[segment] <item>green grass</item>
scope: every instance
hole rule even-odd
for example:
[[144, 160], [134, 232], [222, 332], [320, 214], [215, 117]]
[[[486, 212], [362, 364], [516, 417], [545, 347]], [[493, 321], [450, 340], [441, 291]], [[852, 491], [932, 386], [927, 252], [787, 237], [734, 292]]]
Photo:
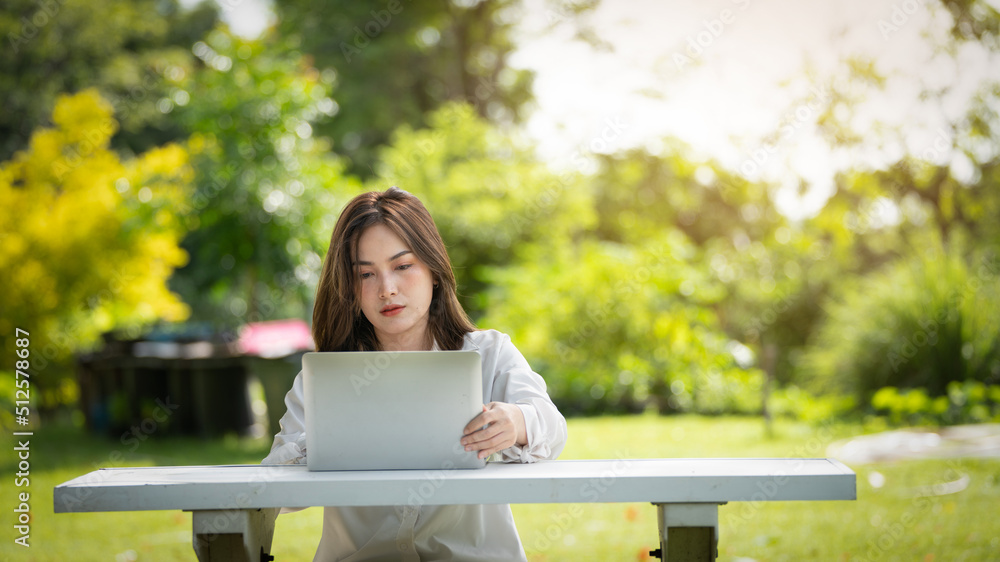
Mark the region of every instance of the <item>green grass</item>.
[[[734, 503], [720, 507], [720, 561], [746, 560], [907, 561], [1000, 560], [1000, 459], [918, 460], [858, 466], [857, 502], [796, 502]], [[4, 513], [0, 559], [49, 561], [130, 560], [193, 560], [190, 513], [173, 511], [59, 514], [52, 513], [52, 487], [101, 466], [130, 466], [255, 463], [266, 453], [270, 441], [227, 439], [206, 440], [150, 437], [131, 451], [120, 443], [61, 427], [37, 429], [31, 441], [31, 481], [29, 489], [13, 487], [16, 468], [9, 431], [2, 439], [0, 510]], [[822, 428], [784, 421], [776, 424], [773, 438], [764, 438], [761, 420], [749, 418], [681, 416], [669, 417], [639, 416], [574, 419], [569, 421], [570, 440], [561, 458], [736, 457], [822, 457], [830, 441], [863, 432], [861, 427], [850, 425]], [[644, 560], [657, 541], [655, 510], [649, 503], [628, 504], [544, 504], [511, 506], [530, 560]], [[317, 508], [279, 517], [272, 551], [278, 561], [311, 560], [320, 535], [322, 510]], [[31, 548], [15, 546], [11, 516], [17, 491], [31, 492]], [[960, 492], [942, 496], [916, 497], [926, 487], [954, 480], [960, 474], [969, 475], [969, 486]], [[125, 457], [118, 463], [116, 451]]]

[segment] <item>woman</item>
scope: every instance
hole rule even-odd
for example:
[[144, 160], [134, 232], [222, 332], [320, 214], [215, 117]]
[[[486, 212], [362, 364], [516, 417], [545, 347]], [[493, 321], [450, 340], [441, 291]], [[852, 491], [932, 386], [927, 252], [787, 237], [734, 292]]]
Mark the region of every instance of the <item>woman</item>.
[[[495, 454], [504, 462], [530, 462], [558, 457], [566, 441], [566, 422], [547, 395], [545, 382], [531, 368], [506, 335], [493, 330], [477, 331], [457, 300], [455, 279], [445, 247], [431, 216], [417, 198], [395, 187], [386, 191], [363, 193], [349, 202], [335, 226], [317, 292], [312, 329], [317, 351], [356, 351], [475, 350], [481, 355], [484, 399], [483, 412], [468, 422], [463, 431], [462, 446], [484, 458]], [[405, 506], [373, 507], [325, 507], [322, 538], [314, 560], [525, 560], [525, 555], [508, 505]], [[264, 464], [304, 464], [306, 459], [302, 376], [300, 372], [285, 399], [287, 410]]]

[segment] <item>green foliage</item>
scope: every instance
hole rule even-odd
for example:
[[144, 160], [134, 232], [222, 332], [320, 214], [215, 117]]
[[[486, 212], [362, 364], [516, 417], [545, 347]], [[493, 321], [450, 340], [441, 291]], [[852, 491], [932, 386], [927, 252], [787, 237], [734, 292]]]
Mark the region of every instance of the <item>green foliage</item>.
[[[829, 263], [820, 267], [816, 276], [829, 288], [811, 292], [814, 302], [832, 302], [818, 312], [827, 318], [808, 335], [810, 343], [791, 354], [798, 378], [819, 392], [852, 392], [864, 406], [880, 386], [925, 387], [931, 396], [943, 396], [948, 381], [970, 378], [982, 381], [997, 381], [996, 325], [986, 312], [996, 307], [996, 267], [983, 257], [1000, 250], [1000, 231], [996, 220], [1000, 207], [997, 99], [1000, 89], [994, 77], [983, 77], [965, 115], [934, 131], [935, 137], [920, 144], [905, 143], [912, 152], [877, 170], [857, 165], [835, 177], [835, 192], [818, 215], [805, 223], [809, 235], [829, 248]], [[897, 78], [884, 74], [872, 58], [856, 57], [843, 62], [847, 79], [831, 78], [824, 108], [816, 125], [835, 151], [880, 149], [910, 135], [908, 131], [887, 128], [878, 123], [861, 131], [854, 127], [868, 91], [885, 88]], [[932, 60], [953, 59], [967, 41], [979, 41], [975, 47], [996, 51], [995, 31], [1000, 20], [995, 9], [978, 0], [942, 2], [947, 11], [938, 13], [950, 27], [952, 41], [935, 45]], [[926, 85], [914, 98], [945, 103], [954, 88]], [[957, 253], [945, 257], [941, 244]]]
[[718, 327], [730, 338], [753, 348], [757, 356], [763, 356], [765, 344], [776, 350], [772, 368], [776, 380], [784, 384], [794, 379], [788, 353], [804, 343], [820, 315], [815, 302], [837, 275], [836, 262], [829, 262], [829, 245], [815, 236], [815, 231], [789, 222], [778, 213], [772, 200], [773, 185], [749, 181], [729, 171], [716, 162], [695, 159], [682, 141], [666, 140], [662, 154], [657, 156], [638, 150], [600, 158], [601, 168], [592, 180], [599, 211], [598, 237], [633, 245], [640, 244], [648, 235], [672, 228], [681, 231], [694, 245], [690, 267], [697, 272], [688, 283], [712, 283], [721, 295], [711, 303]]
[[887, 414], [892, 425], [906, 424], [915, 426], [984, 423], [1000, 423], [1000, 385], [987, 385], [978, 381], [968, 380], [963, 382], [955, 381], [948, 382], [946, 395], [932, 397], [922, 388], [915, 388], [903, 391], [891, 386], [881, 388], [872, 396], [871, 405], [879, 413]]
[[999, 48], [994, 39], [1000, 34], [1000, 14], [994, 4], [983, 0], [942, 0], [941, 3], [953, 17], [953, 23], [950, 30], [953, 37], [960, 41], [979, 41], [991, 47], [995, 50]]
[[544, 374], [554, 397], [567, 412], [635, 411], [650, 407], [663, 410], [702, 411], [759, 411], [760, 371], [741, 372], [727, 348], [728, 340], [719, 332], [714, 314], [705, 306], [719, 298], [718, 287], [702, 281], [702, 275], [690, 262], [693, 248], [678, 231], [652, 235], [642, 247], [595, 241], [552, 247], [533, 246], [522, 251], [520, 264], [493, 271], [488, 314], [482, 324], [508, 330], [535, 369]]
[[726, 296], [716, 307], [721, 325], [729, 336], [754, 349], [760, 367], [770, 369], [777, 384], [790, 384], [795, 378], [794, 351], [804, 345], [820, 319], [822, 312], [817, 305], [821, 298], [837, 280], [838, 264], [830, 259], [829, 245], [803, 225], [777, 223], [753, 238], [742, 228], [737, 227], [732, 235], [715, 237], [705, 243], [701, 261], [710, 276], [722, 286]]
[[212, 3], [204, 2], [192, 10], [182, 10], [176, 0], [5, 0], [0, 15], [0, 34], [4, 45], [0, 52], [0, 100], [4, 109], [0, 114], [0, 160], [8, 159], [15, 151], [24, 149], [33, 130], [48, 123], [47, 118], [59, 94], [70, 93], [93, 87], [113, 106], [121, 129], [113, 141], [113, 146], [137, 153], [185, 136], [156, 105], [167, 95], [162, 81], [164, 67], [191, 59], [190, 46], [216, 23], [217, 12]]
[[185, 149], [172, 144], [124, 161], [108, 148], [111, 135], [118, 129], [110, 104], [92, 89], [72, 96], [60, 96], [52, 113], [53, 128], [41, 128], [33, 134], [28, 148], [0, 166], [0, 237], [0, 276], [4, 281], [4, 313], [0, 318], [0, 349], [11, 349], [16, 327], [31, 333], [32, 371], [41, 375], [35, 388], [43, 392], [39, 405], [49, 406], [64, 402], [58, 379], [71, 353], [93, 346], [101, 333], [115, 329], [136, 329], [161, 319], [173, 321], [185, 319], [189, 308], [167, 289], [166, 282], [175, 268], [185, 262], [187, 255], [177, 246], [185, 227], [173, 211], [185, 201], [193, 175]]
[[192, 260], [172, 278], [171, 284], [195, 310], [194, 318], [227, 328], [248, 322], [287, 317], [308, 317], [322, 258], [340, 206], [360, 189], [358, 181], [344, 176], [339, 159], [329, 151], [328, 142], [313, 135], [313, 124], [336, 113], [337, 105], [330, 96], [331, 77], [324, 77], [296, 52], [281, 44], [243, 40], [222, 29], [216, 29], [192, 48], [200, 61], [188, 67], [167, 68], [171, 112], [191, 135], [188, 141], [196, 174], [197, 190], [182, 211], [189, 216], [191, 231], [183, 243]]
[[925, 388], [930, 396], [944, 396], [950, 381], [973, 380], [983, 382], [996, 381], [1000, 375], [1000, 320], [995, 313], [1000, 307], [1000, 270], [994, 260], [984, 257], [970, 258], [971, 266], [959, 252], [950, 253], [930, 236], [929, 247], [917, 255], [893, 264], [882, 271], [855, 282], [845, 284], [837, 298], [826, 305], [827, 317], [810, 349], [804, 354], [802, 367], [810, 389], [821, 392], [845, 392], [855, 394], [861, 403], [867, 404], [876, 390], [886, 386], [902, 388]]
[[836, 394], [814, 395], [793, 384], [774, 391], [770, 396], [767, 406], [774, 417], [785, 417], [810, 423], [825, 423], [833, 420], [851, 416], [857, 409], [857, 401], [852, 395]]
[[680, 230], [697, 245], [702, 246], [714, 239], [740, 235], [751, 240], [764, 240], [787, 221], [774, 208], [768, 185], [748, 181], [713, 162], [695, 160], [686, 146], [676, 139], [666, 139], [661, 155], [654, 155], [642, 150], [632, 150], [616, 155], [600, 156], [600, 170], [592, 180], [601, 215], [598, 231], [602, 238], [631, 242], [642, 239], [648, 232], [660, 230], [668, 224]]
[[423, 127], [427, 115], [451, 100], [472, 103], [479, 115], [497, 122], [517, 121], [531, 97], [532, 72], [510, 67], [507, 60], [514, 47], [510, 34], [522, 12], [518, 2], [509, 0], [485, 2], [365, 2], [313, 0], [291, 0], [275, 4], [280, 20], [278, 33], [301, 43], [302, 50], [314, 57], [318, 68], [335, 70], [337, 77], [336, 97], [347, 110], [338, 119], [321, 126], [319, 132], [332, 138], [338, 151], [351, 159], [351, 172], [368, 178], [380, 147], [389, 143], [391, 133], [399, 126]]

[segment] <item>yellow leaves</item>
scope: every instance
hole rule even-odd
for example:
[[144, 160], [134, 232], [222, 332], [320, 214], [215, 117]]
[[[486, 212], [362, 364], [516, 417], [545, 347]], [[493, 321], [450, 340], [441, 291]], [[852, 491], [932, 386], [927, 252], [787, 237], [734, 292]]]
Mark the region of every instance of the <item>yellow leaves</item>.
[[67, 143], [77, 143], [85, 141], [92, 143], [96, 149], [106, 147], [109, 140], [117, 130], [118, 125], [113, 116], [113, 110], [111, 104], [104, 100], [96, 90], [91, 88], [72, 95], [61, 95], [57, 99], [53, 115], [53, 124], [66, 135]]
[[172, 269], [175, 267], [184, 265], [187, 260], [187, 253], [177, 246], [177, 237], [168, 233], [156, 235], [148, 236], [141, 242], [140, 249], [153, 259], [148, 262], [151, 267], [167, 269]]
[[207, 145], [207, 136], [199, 132], [194, 132], [189, 138], [187, 144], [189, 151], [193, 154], [199, 154], [203, 152]]
[[188, 138], [187, 145], [188, 152], [192, 155], [200, 155], [204, 154], [213, 155], [220, 151], [219, 141], [215, 134], [211, 132], [195, 132]]
[[194, 171], [190, 165], [188, 153], [180, 146], [175, 143], [161, 147], [152, 149], [129, 164], [125, 177], [131, 189], [131, 195], [139, 197], [139, 203], [148, 203], [154, 208], [159, 208], [153, 214], [151, 222], [160, 227], [174, 228], [178, 222], [178, 212], [187, 209], [189, 192], [187, 188], [194, 180]]
[[183, 321], [189, 317], [191, 312], [189, 306], [178, 298], [176, 294], [170, 293], [171, 300], [164, 300], [162, 305], [157, 315], [167, 322], [179, 322]]
[[436, 128], [447, 129], [477, 121], [477, 116], [473, 107], [467, 103], [455, 102], [445, 104], [430, 116], [431, 125]]
[[63, 158], [64, 135], [58, 131], [49, 129], [36, 132], [30, 140], [30, 151], [22, 161], [23, 171], [26, 181], [35, 184], [52, 181], [55, 175], [51, 163], [59, 161]]
[[170, 144], [163, 147], [154, 148], [145, 153], [137, 163], [136, 170], [141, 173], [152, 176], [159, 175], [165, 176], [176, 173], [186, 174], [187, 178], [192, 178], [193, 171], [187, 168], [188, 160], [188, 154], [183, 148], [176, 144]]
[[664, 314], [658, 316], [654, 322], [653, 331], [654, 337], [658, 340], [665, 340], [669, 337], [672, 337], [676, 332], [674, 319], [669, 315]]
[[187, 261], [187, 254], [177, 245], [184, 233], [176, 211], [187, 198], [193, 176], [186, 150], [176, 144], [154, 149], [131, 161], [122, 162], [109, 147], [110, 138], [117, 129], [110, 105], [92, 90], [60, 97], [53, 112], [54, 128], [35, 131], [27, 149], [0, 165], [0, 235], [6, 242], [0, 246], [0, 278], [4, 278], [11, 319], [59, 334], [72, 334], [71, 348], [87, 347], [101, 332], [120, 326], [147, 324], [159, 318], [181, 320], [190, 312], [165, 286], [174, 269]]

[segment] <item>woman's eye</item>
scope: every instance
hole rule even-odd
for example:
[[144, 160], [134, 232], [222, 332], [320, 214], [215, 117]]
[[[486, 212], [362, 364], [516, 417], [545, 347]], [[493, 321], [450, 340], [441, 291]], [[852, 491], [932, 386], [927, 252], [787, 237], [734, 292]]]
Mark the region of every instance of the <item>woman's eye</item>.
[[396, 269], [405, 270], [406, 270], [413, 266], [411, 265], [413, 264], [403, 264], [397, 267], [399, 268]]
[[360, 278], [362, 279], [366, 279], [370, 278], [373, 274], [369, 272], [363, 272], [360, 274]]

